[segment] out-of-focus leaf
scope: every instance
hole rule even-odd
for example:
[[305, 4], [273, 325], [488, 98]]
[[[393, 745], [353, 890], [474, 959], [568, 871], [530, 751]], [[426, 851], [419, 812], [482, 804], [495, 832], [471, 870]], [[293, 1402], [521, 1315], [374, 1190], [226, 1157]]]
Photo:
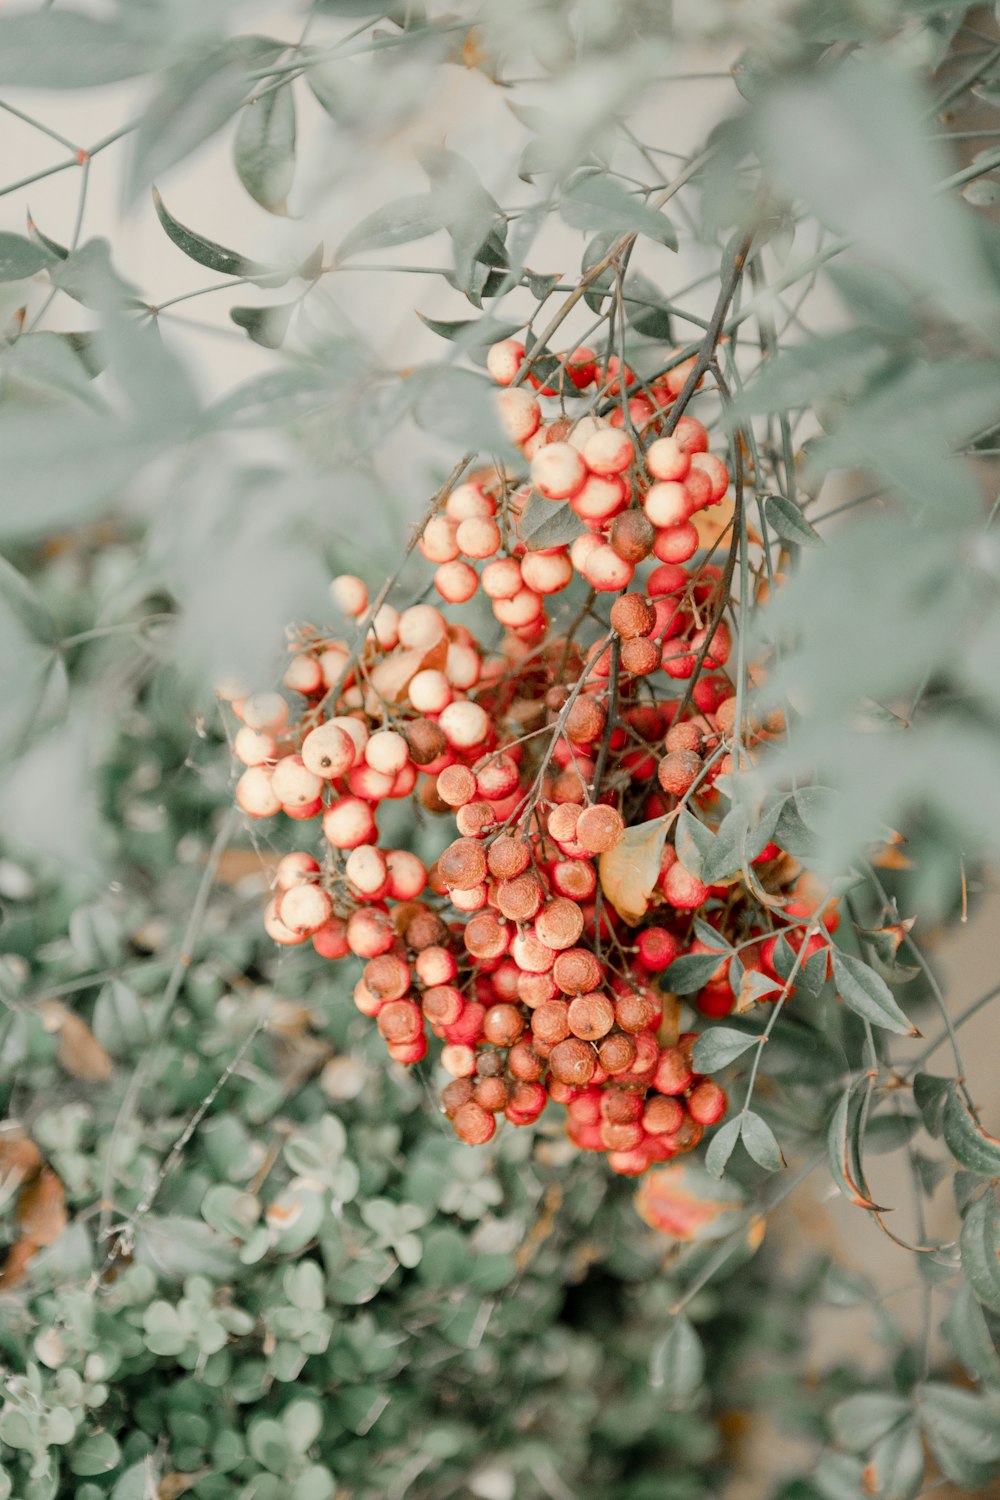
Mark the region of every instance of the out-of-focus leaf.
[[118, 273], [112, 262], [110, 245], [104, 238], [95, 238], [85, 243], [62, 259], [49, 264], [49, 275], [52, 283], [82, 305], [97, 310], [114, 306], [137, 309], [145, 308], [146, 304], [137, 296], [135, 287]]
[[275, 349], [282, 345], [295, 307], [294, 302], [263, 307], [232, 307], [228, 315], [236, 325], [244, 329], [252, 341], [266, 348]]
[[705, 1368], [705, 1356], [698, 1334], [686, 1317], [678, 1315], [664, 1338], [653, 1351], [650, 1363], [650, 1385], [656, 1390], [660, 1391], [669, 1406], [680, 1405], [687, 1402], [701, 1384]]
[[971, 1287], [963, 1284], [957, 1289], [947, 1314], [942, 1323], [942, 1327], [954, 1352], [972, 1378], [993, 1389], [1000, 1387], [1000, 1359], [984, 1315]]
[[560, 206], [561, 217], [573, 228], [605, 231], [619, 235], [638, 233], [672, 249], [677, 249], [676, 233], [670, 220], [662, 213], [628, 191], [621, 182], [612, 177], [600, 174], [587, 174], [579, 177], [564, 194]]
[[838, 1444], [853, 1452], [864, 1452], [907, 1419], [912, 1411], [911, 1402], [902, 1396], [887, 1392], [868, 1391], [845, 1398], [836, 1405], [831, 1414], [831, 1422]]
[[805, 546], [822, 546], [822, 537], [808, 521], [794, 502], [780, 494], [771, 494], [764, 499], [764, 511], [768, 526], [784, 540], [794, 545]]
[[892, 1500], [914, 1500], [923, 1487], [925, 1467], [925, 1451], [916, 1419], [910, 1418], [894, 1428], [872, 1446], [864, 1474], [866, 1489]]
[[238, 1253], [230, 1241], [200, 1220], [174, 1216], [146, 1215], [135, 1228], [135, 1260], [149, 1266], [163, 1279], [181, 1281], [190, 1276], [203, 1275], [217, 1281], [223, 1280], [238, 1266]]
[[920, 1388], [918, 1406], [921, 1423], [934, 1455], [943, 1473], [958, 1486], [976, 1490], [991, 1477], [1000, 1458], [1000, 1398], [993, 1394], [981, 1395], [939, 1382], [927, 1382]]
[[734, 404], [734, 415], [802, 409], [833, 398], [851, 399], [867, 388], [889, 359], [882, 339], [868, 327], [808, 339], [783, 351], [765, 361]]
[[962, 1270], [980, 1302], [1000, 1314], [1000, 1205], [993, 1189], [988, 1189], [965, 1211], [960, 1240]]
[[340, 262], [362, 252], [382, 249], [418, 240], [436, 232], [444, 227], [440, 202], [434, 194], [424, 193], [407, 196], [375, 210], [352, 229], [337, 247], [336, 258]]
[[673, 1239], [684, 1241], [713, 1240], [726, 1235], [741, 1222], [744, 1197], [739, 1187], [730, 1180], [718, 1181], [702, 1168], [691, 1163], [679, 1162], [652, 1170], [641, 1179], [635, 1200], [636, 1210], [647, 1223]]
[[44, 8], [0, 17], [0, 84], [32, 88], [87, 88], [118, 82], [144, 72], [154, 62], [155, 50], [138, 32], [132, 35], [123, 17], [103, 19], [80, 11]]
[[294, 178], [296, 133], [296, 116], [293, 90], [289, 83], [262, 93], [260, 97], [247, 104], [242, 111], [234, 142], [234, 161], [238, 175], [251, 197], [269, 212], [281, 214], [287, 212], [286, 199]]
[[636, 332], [660, 342], [673, 342], [673, 328], [671, 315], [663, 295], [657, 286], [640, 272], [632, 270], [625, 278], [622, 291], [622, 301], [627, 321]]
[[713, 1178], [720, 1179], [740, 1137], [742, 1121], [739, 1115], [718, 1127], [713, 1134], [706, 1151], [704, 1161], [706, 1170]]
[[50, 257], [44, 249], [23, 236], [7, 231], [0, 231], [0, 282], [16, 281], [32, 276], [48, 264]]
[[826, 266], [826, 272], [840, 296], [862, 327], [876, 330], [890, 338], [909, 339], [916, 335], [917, 327], [912, 298], [898, 280], [883, 269], [855, 261], [837, 259]]
[[114, 1071], [111, 1058], [84, 1020], [58, 1001], [48, 1000], [40, 1004], [39, 1011], [46, 1029], [56, 1033], [59, 1039], [57, 1058], [60, 1066], [73, 1077], [96, 1082], [107, 1081]]

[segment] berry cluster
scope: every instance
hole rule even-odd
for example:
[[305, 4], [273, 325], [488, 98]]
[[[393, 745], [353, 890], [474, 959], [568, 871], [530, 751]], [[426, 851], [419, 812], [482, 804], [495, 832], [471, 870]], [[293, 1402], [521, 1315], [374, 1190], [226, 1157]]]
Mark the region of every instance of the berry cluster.
[[[300, 631], [283, 680], [300, 705], [293, 723], [285, 694], [224, 692], [241, 722], [233, 748], [244, 765], [236, 800], [249, 816], [322, 820], [320, 859], [303, 850], [282, 858], [264, 927], [280, 945], [311, 943], [323, 957], [365, 960], [354, 1003], [375, 1021], [393, 1060], [410, 1065], [426, 1057], [429, 1031], [442, 1041], [443, 1106], [461, 1140], [477, 1145], [491, 1139], [500, 1113], [515, 1126], [534, 1122], [550, 1100], [566, 1106], [569, 1136], [583, 1149], [605, 1152], [613, 1169], [631, 1175], [692, 1148], [727, 1109], [724, 1090], [692, 1070], [693, 1033], [678, 1034], [675, 1003], [666, 1011], [656, 980], [682, 954], [714, 951], [694, 934], [695, 914], [728, 938], [744, 938], [741, 962], [779, 992], [773, 923], [743, 883], [706, 886], [666, 841], [655, 880], [626, 902], [620, 896], [622, 842], [629, 830], [675, 825], [679, 808], [689, 803], [709, 825], [718, 818], [717, 776], [730, 770], [738, 700], [725, 670], [731, 647], [724, 571], [705, 561], [687, 567], [700, 547], [694, 512], [723, 498], [730, 479], [699, 420], [674, 413], [667, 436], [660, 424], [687, 375], [682, 365], [662, 384], [628, 396], [632, 373], [581, 348], [559, 362], [575, 391], [595, 383], [622, 402], [609, 415], [543, 420], [539, 398], [513, 381], [524, 365], [524, 346], [507, 339], [489, 352], [503, 423], [529, 463], [530, 483], [518, 488], [505, 471], [483, 471], [444, 494], [419, 539], [443, 604], [462, 605], [484, 595], [503, 631], [492, 650], [430, 603], [399, 610], [346, 574], [331, 585], [335, 604], [363, 624], [356, 648], [312, 630]], [[427, 812], [452, 816], [458, 834], [429, 869], [412, 852], [379, 847], [376, 811], [383, 800], [415, 797]], [[532, 496], [567, 504], [582, 525], [572, 542], [532, 551], [518, 531]], [[569, 632], [551, 629], [545, 601], [580, 578], [587, 587], [583, 609]], [[697, 998], [703, 1015], [726, 1015], [737, 1003], [722, 952], [718, 968]], [[806, 925], [818, 902], [801, 882], [791, 896], [789, 941], [818, 942]], [[785, 855], [770, 844], [755, 859], [778, 889], [795, 874]], [[741, 726], [742, 745], [782, 732], [774, 716]], [[618, 594], [603, 622], [598, 595]], [[627, 591], [648, 558], [641, 588]]]

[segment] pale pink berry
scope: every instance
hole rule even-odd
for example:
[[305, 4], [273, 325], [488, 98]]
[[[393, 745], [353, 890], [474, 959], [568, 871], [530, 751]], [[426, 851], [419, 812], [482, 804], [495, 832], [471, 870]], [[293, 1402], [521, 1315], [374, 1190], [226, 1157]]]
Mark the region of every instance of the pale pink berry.
[[347, 787], [352, 796], [359, 797], [370, 802], [379, 802], [390, 795], [395, 777], [383, 774], [363, 762], [352, 767], [347, 777]]
[[494, 556], [500, 546], [502, 539], [500, 529], [492, 517], [470, 517], [457, 525], [456, 540], [459, 549], [465, 556], [480, 560]]
[[350, 735], [331, 721], [312, 730], [303, 741], [301, 755], [305, 768], [315, 776], [331, 780], [346, 774], [355, 762], [356, 750], [354, 742]]
[[354, 746], [355, 752], [355, 763], [363, 754], [365, 746], [369, 737], [369, 732], [365, 721], [352, 715], [339, 715], [328, 720], [329, 724], [340, 729], [349, 736]]
[[321, 871], [318, 862], [308, 853], [297, 851], [283, 856], [279, 862], [275, 874], [275, 881], [280, 890], [286, 891], [299, 884], [312, 880]]
[[497, 395], [497, 401], [500, 423], [508, 438], [515, 444], [523, 443], [537, 431], [541, 420], [541, 414], [538, 401], [524, 387], [513, 387], [500, 391]]
[[596, 550], [604, 544], [600, 536], [588, 531], [575, 539], [570, 547], [570, 556], [572, 564], [578, 573], [585, 576], [584, 569], [587, 558]]
[[351, 850], [345, 862], [345, 872], [349, 881], [363, 895], [373, 898], [380, 895], [387, 883], [388, 869], [386, 858], [382, 851], [370, 844], [364, 844]]
[[615, 591], [628, 587], [632, 580], [635, 570], [634, 565], [624, 559], [608, 544], [601, 544], [598, 548], [591, 552], [586, 559], [582, 571], [585, 578], [597, 591]]
[[246, 766], [256, 766], [275, 759], [277, 751], [277, 743], [274, 735], [265, 731], [253, 729], [245, 725], [239, 729], [234, 739], [233, 750], [236, 757]]
[[574, 424], [566, 439], [572, 446], [583, 452], [587, 442], [594, 434], [607, 428], [608, 424], [605, 420], [593, 415], [586, 415]]
[[389, 604], [383, 604], [373, 617], [371, 628], [379, 645], [384, 650], [390, 650], [397, 644], [399, 636], [399, 611], [393, 606]]
[[453, 954], [445, 948], [438, 946], [431, 946], [418, 953], [413, 964], [418, 978], [425, 987], [430, 988], [450, 984], [457, 974], [457, 963]]
[[491, 726], [489, 717], [482, 707], [467, 700], [460, 700], [448, 704], [441, 712], [438, 723], [449, 744], [457, 750], [470, 749], [483, 743], [488, 737]]
[[444, 672], [433, 669], [424, 669], [414, 675], [407, 688], [411, 705], [421, 714], [440, 713], [452, 700], [452, 689]]
[[711, 486], [711, 503], [716, 503], [722, 499], [729, 487], [729, 473], [727, 467], [719, 457], [709, 453], [696, 452], [691, 455], [691, 468], [703, 472], [709, 479]]
[[434, 579], [435, 586], [445, 601], [454, 604], [466, 603], [476, 593], [479, 583], [479, 577], [475, 570], [466, 562], [457, 559], [437, 567]]
[[538, 619], [542, 615], [544, 606], [541, 596], [528, 588], [522, 588], [513, 598], [495, 599], [493, 604], [495, 617], [506, 626], [514, 628], [528, 626]]
[[278, 914], [277, 901], [272, 899], [265, 909], [263, 920], [264, 931], [274, 941], [284, 946], [296, 946], [308, 940], [308, 934], [293, 931], [282, 922]]
[[280, 760], [274, 770], [271, 789], [285, 807], [305, 806], [314, 803], [322, 791], [324, 782], [321, 776], [307, 768], [301, 756], [289, 755]]
[[381, 730], [371, 735], [364, 749], [364, 756], [369, 766], [382, 773], [394, 777], [409, 762], [409, 749], [406, 741], [401, 734], [391, 730]]
[[650, 487], [643, 501], [643, 507], [648, 518], [656, 528], [676, 526], [688, 521], [691, 513], [691, 502], [689, 493], [680, 481], [664, 481], [655, 483]]
[[486, 362], [487, 371], [496, 383], [505, 387], [510, 386], [516, 377], [525, 357], [525, 345], [514, 339], [508, 338], [493, 345], [488, 351]]
[[282, 893], [278, 901], [278, 916], [280, 921], [293, 932], [309, 937], [328, 920], [332, 913], [332, 902], [328, 893], [316, 883], [302, 883], [294, 886]]
[[345, 645], [337, 644], [326, 649], [319, 655], [318, 662], [321, 670], [324, 687], [328, 689], [339, 683], [345, 672], [349, 661], [349, 654]]
[[284, 675], [283, 684], [289, 690], [305, 695], [309, 695], [319, 691], [323, 684], [322, 670], [317, 659], [313, 655], [299, 654], [290, 659]]
[[446, 563], [458, 557], [460, 550], [457, 540], [457, 523], [447, 515], [438, 514], [431, 517], [424, 529], [418, 545], [423, 556], [435, 564]]
[[574, 512], [588, 523], [608, 520], [620, 512], [627, 504], [626, 486], [618, 475], [606, 476], [590, 474], [582, 488], [571, 500], [571, 506]]
[[464, 691], [476, 685], [480, 678], [481, 660], [478, 653], [473, 647], [455, 642], [449, 644], [444, 672], [447, 679], [452, 687]]
[[446, 515], [458, 523], [475, 518], [489, 518], [495, 515], [497, 507], [497, 501], [485, 492], [481, 484], [468, 481], [457, 486], [450, 494], [445, 504]]
[[592, 435], [587, 441], [583, 450], [583, 457], [587, 466], [593, 473], [605, 476], [621, 473], [627, 469], [634, 460], [634, 450], [631, 438], [623, 431], [608, 427]]
[[234, 677], [223, 680], [215, 686], [214, 691], [219, 698], [232, 704], [238, 701], [243, 700], [248, 696], [246, 685]]
[[523, 583], [520, 566], [517, 560], [512, 558], [502, 558], [490, 563], [484, 568], [481, 578], [481, 582], [484, 593], [493, 600], [513, 598], [523, 587]]
[[376, 832], [376, 826], [372, 810], [368, 802], [355, 796], [340, 798], [327, 808], [323, 817], [323, 833], [329, 843], [336, 848], [353, 849], [368, 842]]
[[657, 530], [653, 551], [656, 557], [660, 562], [680, 564], [688, 560], [698, 551], [699, 540], [697, 530], [690, 520]]
[[289, 713], [287, 701], [277, 692], [261, 692], [252, 695], [244, 700], [242, 707], [242, 716], [244, 724], [249, 728], [279, 734], [284, 730], [288, 722]]
[[521, 571], [525, 587], [537, 594], [545, 595], [557, 593], [566, 588], [572, 580], [574, 572], [573, 565], [566, 550], [540, 552], [528, 552], [521, 560]]
[[454, 1078], [472, 1077], [476, 1070], [476, 1057], [474, 1049], [470, 1045], [454, 1043], [446, 1045], [442, 1050], [440, 1057], [441, 1066]]
[[487, 903], [487, 888], [485, 884], [481, 883], [473, 887], [467, 888], [457, 888], [450, 890], [449, 895], [451, 903], [457, 910], [468, 913], [475, 912], [483, 909]]
[[580, 452], [567, 442], [554, 442], [544, 446], [532, 460], [530, 474], [532, 484], [537, 491], [547, 499], [558, 501], [569, 499], [581, 490], [587, 478], [587, 467]]
[[274, 816], [281, 808], [281, 801], [272, 788], [273, 771], [268, 767], [260, 765], [248, 768], [240, 777], [236, 785], [235, 795], [238, 806], [251, 817], [260, 818]]
[[444, 617], [438, 609], [431, 605], [414, 605], [402, 612], [399, 618], [399, 639], [401, 644], [409, 649], [423, 649], [428, 650], [447, 635], [447, 624]]
[[674, 436], [656, 439], [646, 451], [646, 466], [651, 476], [656, 480], [668, 482], [681, 481], [685, 478], [691, 466], [691, 456], [681, 446]]
[[331, 598], [336, 607], [351, 617], [357, 617], [364, 613], [368, 606], [368, 592], [363, 580], [353, 575], [343, 574], [334, 578], [329, 586]]
[[422, 860], [410, 851], [400, 850], [390, 850], [386, 856], [389, 884], [388, 894], [393, 900], [404, 901], [415, 900], [424, 890], [427, 880], [427, 870]]

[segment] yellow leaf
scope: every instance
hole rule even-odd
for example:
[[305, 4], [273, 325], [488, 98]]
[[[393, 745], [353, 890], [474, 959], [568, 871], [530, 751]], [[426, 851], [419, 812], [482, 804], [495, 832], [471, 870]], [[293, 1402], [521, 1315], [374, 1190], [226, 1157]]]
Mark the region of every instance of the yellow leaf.
[[621, 918], [630, 925], [636, 925], [646, 913], [651, 895], [658, 880], [666, 833], [666, 821], [659, 818], [628, 829], [615, 848], [601, 855], [599, 867], [602, 891]]

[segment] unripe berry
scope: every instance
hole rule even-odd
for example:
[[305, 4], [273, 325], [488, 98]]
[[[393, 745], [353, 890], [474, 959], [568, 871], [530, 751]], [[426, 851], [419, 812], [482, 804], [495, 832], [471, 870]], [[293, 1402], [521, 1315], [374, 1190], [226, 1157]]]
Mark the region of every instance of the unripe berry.
[[391, 920], [387, 913], [376, 908], [362, 907], [352, 913], [347, 923], [346, 939], [351, 952], [362, 958], [372, 958], [389, 951], [396, 939]]
[[323, 817], [323, 833], [329, 843], [338, 849], [354, 849], [369, 842], [376, 832], [375, 820], [370, 805], [359, 797], [349, 796], [337, 800], [328, 807]]
[[287, 689], [307, 696], [318, 692], [323, 684], [322, 671], [316, 658], [306, 654], [300, 654], [293, 656], [286, 668], [282, 683]]
[[448, 743], [457, 750], [471, 749], [483, 743], [489, 735], [491, 726], [489, 717], [483, 708], [467, 700], [450, 702], [441, 712], [438, 721]]
[[357, 751], [352, 737], [342, 728], [331, 722], [319, 726], [311, 731], [303, 740], [301, 757], [306, 769], [318, 778], [333, 779], [341, 777], [354, 765]]
[[588, 469], [595, 474], [607, 476], [621, 473], [628, 469], [635, 456], [632, 441], [627, 433], [609, 426], [594, 433], [587, 441], [583, 450], [583, 457]]
[[671, 751], [660, 761], [657, 772], [659, 783], [664, 792], [673, 796], [682, 796], [692, 787], [704, 770], [704, 766], [700, 757], [695, 751], [688, 749], [676, 749]]
[[511, 387], [497, 393], [498, 414], [502, 428], [512, 443], [522, 444], [538, 430], [542, 414], [537, 400], [523, 387]]
[[586, 809], [581, 815], [577, 824], [575, 837], [578, 843], [592, 855], [609, 851], [617, 845], [624, 833], [624, 822], [618, 810], [599, 804]]
[[509, 755], [501, 753], [492, 756], [484, 763], [477, 765], [476, 772], [476, 786], [478, 795], [493, 802], [498, 802], [508, 797], [519, 788], [520, 774], [518, 765]]
[[245, 766], [252, 767], [274, 761], [277, 753], [277, 741], [273, 734], [243, 725], [236, 734], [233, 744], [233, 753]]
[[655, 611], [640, 594], [633, 593], [621, 596], [612, 606], [610, 613], [610, 624], [624, 640], [648, 636], [654, 627], [656, 620]]
[[694, 670], [696, 657], [687, 646], [683, 645], [672, 639], [667, 639], [664, 644], [662, 656], [662, 668], [670, 677], [681, 680], [689, 678]]
[[474, 517], [491, 517], [496, 514], [497, 505], [496, 500], [485, 492], [481, 484], [472, 481], [468, 481], [459, 485], [450, 493], [445, 504], [445, 511], [448, 517], [458, 523]]
[[310, 855], [304, 852], [293, 852], [282, 857], [278, 864], [275, 874], [275, 882], [279, 890], [286, 891], [297, 885], [311, 881], [321, 871], [318, 862]]
[[656, 925], [645, 929], [640, 933], [637, 942], [639, 957], [644, 967], [651, 972], [659, 972], [667, 968], [680, 954], [680, 944], [668, 929]]
[[695, 1123], [704, 1126], [711, 1126], [719, 1122], [725, 1115], [728, 1101], [725, 1091], [712, 1080], [704, 1079], [696, 1084], [689, 1095], [687, 1102], [688, 1112]]
[[275, 767], [272, 779], [272, 790], [286, 808], [312, 804], [321, 793], [324, 783], [322, 778], [309, 770], [299, 755], [285, 756]]
[[586, 346], [579, 346], [567, 358], [565, 364], [566, 373], [573, 384], [577, 389], [584, 389], [595, 381], [597, 374], [597, 357], [594, 351]]
[[486, 363], [487, 371], [496, 383], [505, 387], [510, 386], [518, 374], [526, 353], [525, 346], [514, 338], [507, 338], [491, 346], [487, 354]]
[[457, 963], [453, 954], [444, 947], [434, 945], [425, 949], [417, 955], [414, 966], [421, 983], [429, 988], [441, 986], [448, 986], [457, 974]]
[[332, 915], [332, 902], [328, 893], [317, 884], [299, 884], [283, 892], [278, 900], [277, 915], [287, 928], [296, 933], [309, 937], [318, 930]]
[[699, 540], [697, 530], [689, 520], [677, 524], [668, 526], [657, 530], [653, 551], [655, 556], [663, 563], [682, 563], [691, 558], [698, 550]]
[[455, 887], [450, 889], [449, 893], [452, 905], [460, 912], [477, 912], [481, 910], [487, 905], [488, 897], [488, 888], [484, 882], [471, 887]]
[[281, 810], [281, 801], [273, 789], [273, 771], [268, 767], [259, 765], [250, 767], [242, 774], [236, 785], [235, 795], [238, 806], [251, 817], [260, 818], [272, 816]]
[[439, 513], [430, 518], [425, 527], [418, 543], [419, 549], [425, 558], [432, 563], [439, 564], [450, 562], [458, 557], [461, 550], [457, 540], [458, 523], [449, 516]]
[[569, 549], [571, 562], [578, 573], [584, 576], [584, 565], [591, 554], [604, 545], [599, 535], [589, 531], [574, 539]]
[[464, 603], [473, 597], [479, 587], [479, 576], [467, 562], [457, 559], [437, 567], [434, 579], [435, 587], [446, 602], [454, 604]]
[[386, 775], [395, 776], [410, 762], [409, 749], [402, 735], [392, 730], [382, 730], [372, 734], [365, 746], [364, 755], [367, 764], [377, 771]]
[[380, 647], [384, 650], [390, 650], [398, 643], [399, 633], [399, 611], [393, 606], [389, 604], [383, 604], [372, 618], [371, 629]]
[[683, 415], [676, 424], [673, 434], [674, 439], [682, 451], [690, 455], [708, 450], [709, 439], [707, 430], [701, 422], [688, 415]]
[[[720, 620], [711, 637], [711, 641], [703, 664], [709, 669], [721, 668], [729, 659], [732, 644], [730, 630], [725, 620]], [[708, 628], [706, 627], [693, 634], [690, 644], [693, 651], [697, 654], [708, 637]]]
[[587, 478], [587, 467], [582, 456], [575, 447], [565, 442], [553, 442], [540, 449], [531, 462], [530, 476], [533, 487], [548, 500], [559, 501], [569, 499], [581, 490]]
[[347, 923], [340, 917], [331, 917], [312, 935], [313, 946], [319, 956], [333, 960], [343, 957], [350, 951], [346, 937]]
[[544, 608], [542, 596], [523, 586], [513, 598], [494, 599], [494, 614], [500, 623], [512, 628], [526, 627], [542, 617]]
[[280, 694], [273, 692], [260, 692], [252, 695], [244, 700], [242, 706], [242, 716], [244, 724], [250, 729], [279, 734], [284, 730], [288, 722], [288, 704]]
[[332, 601], [342, 612], [352, 617], [357, 617], [363, 614], [368, 606], [368, 594], [366, 585], [359, 577], [343, 573], [332, 580], [329, 587]]
[[692, 910], [703, 904], [708, 895], [708, 887], [692, 874], [678, 861], [668, 870], [663, 882], [663, 891], [668, 902], [679, 910]]

